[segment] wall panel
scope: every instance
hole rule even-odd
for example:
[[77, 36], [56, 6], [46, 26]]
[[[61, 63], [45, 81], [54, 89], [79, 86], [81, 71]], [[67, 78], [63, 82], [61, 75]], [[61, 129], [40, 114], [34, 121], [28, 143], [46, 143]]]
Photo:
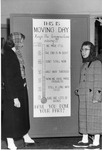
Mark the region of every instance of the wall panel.
[[[12, 14], [10, 18], [10, 24], [11, 32], [15, 31], [22, 32], [26, 37], [26, 38], [23, 51], [22, 51], [25, 62], [26, 68], [26, 72], [28, 88], [29, 100], [30, 116], [31, 128], [29, 132], [32, 137], [52, 137], [71, 136], [78, 136], [78, 98], [74, 95], [74, 91], [78, 85], [80, 68], [81, 64], [80, 49], [80, 47], [83, 41], [89, 40], [89, 16], [87, 15], [40, 15], [26, 14], [22, 14], [16, 15], [18, 14]], [[33, 56], [32, 31], [32, 18], [46, 18], [51, 19], [55, 18], [60, 19], [66, 18], [67, 19], [71, 19], [71, 98], [72, 96], [71, 103], [71, 107], [72, 105], [71, 112], [71, 117], [61, 117], [53, 118], [55, 117], [45, 118], [33, 118]]]

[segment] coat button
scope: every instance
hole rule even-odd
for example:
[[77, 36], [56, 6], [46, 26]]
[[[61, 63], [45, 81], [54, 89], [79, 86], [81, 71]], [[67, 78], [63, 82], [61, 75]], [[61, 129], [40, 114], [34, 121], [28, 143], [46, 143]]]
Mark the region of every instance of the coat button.
[[89, 92], [93, 91], [91, 90], [93, 89], [89, 89]]

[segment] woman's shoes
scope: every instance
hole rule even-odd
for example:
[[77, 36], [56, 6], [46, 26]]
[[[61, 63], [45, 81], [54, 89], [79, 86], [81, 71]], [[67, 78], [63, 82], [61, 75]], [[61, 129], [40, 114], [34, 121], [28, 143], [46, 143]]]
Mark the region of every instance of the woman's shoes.
[[31, 146], [35, 144], [35, 142], [32, 138], [31, 140], [31, 137], [27, 134], [23, 136], [24, 140], [24, 146], [26, 147], [27, 146]]
[[8, 147], [9, 150], [17, 150], [17, 147]]
[[24, 147], [33, 146], [35, 145], [35, 141], [31, 139], [31, 141], [27, 141], [25, 142], [24, 140]]
[[35, 145], [35, 141], [31, 139], [31, 140], [27, 142], [28, 141], [25, 142], [24, 140], [24, 146], [26, 147], [30, 146], [34, 146]]
[[95, 145], [91, 144], [84, 150], [90, 150], [91, 149], [96, 150], [100, 150], [100, 145]]
[[73, 147], [80, 148], [84, 148], [88, 147], [89, 143], [84, 143], [81, 141], [77, 142], [79, 143], [73, 145]]

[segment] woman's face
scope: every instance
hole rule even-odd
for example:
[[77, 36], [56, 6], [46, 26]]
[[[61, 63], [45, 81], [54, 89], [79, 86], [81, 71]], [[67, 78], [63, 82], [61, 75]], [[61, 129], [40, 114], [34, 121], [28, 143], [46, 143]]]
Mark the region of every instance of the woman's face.
[[81, 48], [81, 53], [83, 58], [87, 58], [89, 56], [90, 52], [90, 46], [88, 45], [83, 45], [82, 50]]

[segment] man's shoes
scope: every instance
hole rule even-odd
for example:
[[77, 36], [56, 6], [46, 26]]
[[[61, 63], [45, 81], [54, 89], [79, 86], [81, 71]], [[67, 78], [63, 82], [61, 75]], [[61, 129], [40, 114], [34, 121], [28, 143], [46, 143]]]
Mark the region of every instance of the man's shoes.
[[89, 143], [84, 143], [81, 141], [79, 141], [78, 144], [74, 144], [73, 147], [79, 148], [77, 147], [81, 148], [79, 147], [85, 148], [89, 146]]
[[91, 149], [96, 150], [100, 150], [100, 145], [94, 146], [96, 145], [91, 144], [84, 150], [90, 150]]

